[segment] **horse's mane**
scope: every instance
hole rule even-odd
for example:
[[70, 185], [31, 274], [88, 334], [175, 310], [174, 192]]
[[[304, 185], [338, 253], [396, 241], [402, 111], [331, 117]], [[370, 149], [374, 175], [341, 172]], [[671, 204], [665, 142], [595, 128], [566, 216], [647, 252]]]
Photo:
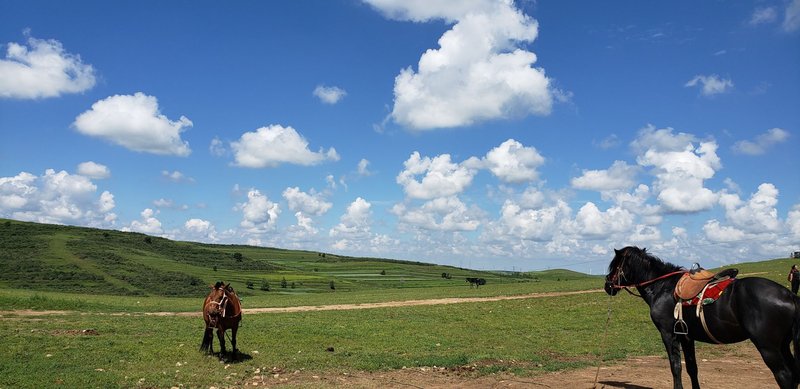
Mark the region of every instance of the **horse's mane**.
[[615, 271], [624, 260], [626, 277], [632, 280], [641, 280], [680, 270], [682, 267], [666, 262], [655, 256], [647, 253], [646, 248], [641, 249], [635, 246], [629, 246], [619, 250], [615, 250], [615, 256], [609, 266], [609, 274]]

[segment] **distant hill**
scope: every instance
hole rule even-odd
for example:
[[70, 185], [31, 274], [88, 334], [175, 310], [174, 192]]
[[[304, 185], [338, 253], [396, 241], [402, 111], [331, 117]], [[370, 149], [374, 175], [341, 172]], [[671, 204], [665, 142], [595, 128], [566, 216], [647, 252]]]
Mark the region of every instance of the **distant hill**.
[[138, 233], [0, 219], [0, 286], [19, 289], [122, 295], [194, 296], [204, 294], [210, 284], [218, 280], [233, 282], [242, 294], [281, 293], [306, 293], [348, 290], [464, 285], [464, 277], [481, 277], [492, 283], [526, 282], [534, 279], [524, 274], [478, 271], [419, 262], [341, 256], [329, 253], [238, 245], [222, 245], [175, 241]]

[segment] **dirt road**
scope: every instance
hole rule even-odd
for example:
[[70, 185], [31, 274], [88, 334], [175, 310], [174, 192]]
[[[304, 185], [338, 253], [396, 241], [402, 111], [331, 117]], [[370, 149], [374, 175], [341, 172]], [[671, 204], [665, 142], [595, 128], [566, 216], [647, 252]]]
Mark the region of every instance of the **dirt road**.
[[[301, 372], [265, 371], [240, 383], [241, 387], [344, 388], [363, 388], [367, 389], [388, 388], [404, 389], [413, 388], [438, 389], [447, 388], [471, 389], [488, 388], [593, 388], [597, 374], [597, 388], [652, 389], [672, 388], [672, 379], [666, 355], [633, 358], [600, 368], [599, 375], [596, 367], [550, 373], [529, 377], [519, 377], [506, 373], [476, 377], [473, 365], [451, 369], [428, 367], [403, 369], [385, 372], [369, 373], [360, 372], [329, 376], [314, 375]], [[723, 389], [778, 388], [771, 373], [752, 344], [748, 342], [735, 345], [717, 346], [712, 355], [703, 355], [702, 350], [698, 352], [699, 379], [703, 389]], [[683, 382], [686, 388], [691, 386], [684, 367]]]

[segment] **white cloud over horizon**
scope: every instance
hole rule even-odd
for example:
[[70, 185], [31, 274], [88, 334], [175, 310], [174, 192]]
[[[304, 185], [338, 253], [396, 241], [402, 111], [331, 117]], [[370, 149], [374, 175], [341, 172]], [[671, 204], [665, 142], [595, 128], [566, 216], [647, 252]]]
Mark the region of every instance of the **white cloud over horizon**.
[[28, 37], [27, 46], [11, 42], [7, 44], [5, 59], [0, 59], [0, 98], [27, 99], [52, 98], [68, 93], [79, 93], [91, 89], [96, 83], [95, 71], [92, 65], [84, 64], [79, 56], [65, 51], [61, 42], [53, 39], [45, 40]]
[[41, 177], [23, 171], [14, 177], [0, 177], [0, 216], [26, 221], [31, 221], [43, 223], [81, 225], [110, 228], [114, 226], [118, 216], [112, 212], [115, 207], [114, 195], [107, 191], [97, 194], [97, 187], [87, 176], [70, 174], [63, 170], [58, 172], [48, 168]]
[[133, 151], [164, 155], [172, 155], [186, 157], [191, 153], [188, 143], [180, 138], [181, 133], [194, 125], [192, 121], [182, 115], [177, 121], [172, 121], [160, 112], [157, 98], [138, 92], [133, 95], [114, 95], [94, 103], [91, 108], [78, 116], [73, 123], [73, 127], [82, 134], [103, 139]]

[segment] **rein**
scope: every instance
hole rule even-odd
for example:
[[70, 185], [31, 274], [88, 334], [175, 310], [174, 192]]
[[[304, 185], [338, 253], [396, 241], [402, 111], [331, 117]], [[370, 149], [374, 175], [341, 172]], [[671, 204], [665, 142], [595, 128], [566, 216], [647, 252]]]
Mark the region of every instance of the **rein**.
[[636, 288], [648, 285], [658, 281], [664, 279], [680, 274], [684, 274], [688, 272], [687, 270], [683, 269], [671, 272], [655, 278], [638, 283], [626, 285], [622, 285], [620, 281], [624, 276], [624, 272], [621, 270], [624, 264], [624, 260], [617, 268], [616, 272], [612, 278], [610, 287], [618, 290], [623, 289], [630, 294], [641, 298], [641, 295], [634, 293], [628, 288]]

